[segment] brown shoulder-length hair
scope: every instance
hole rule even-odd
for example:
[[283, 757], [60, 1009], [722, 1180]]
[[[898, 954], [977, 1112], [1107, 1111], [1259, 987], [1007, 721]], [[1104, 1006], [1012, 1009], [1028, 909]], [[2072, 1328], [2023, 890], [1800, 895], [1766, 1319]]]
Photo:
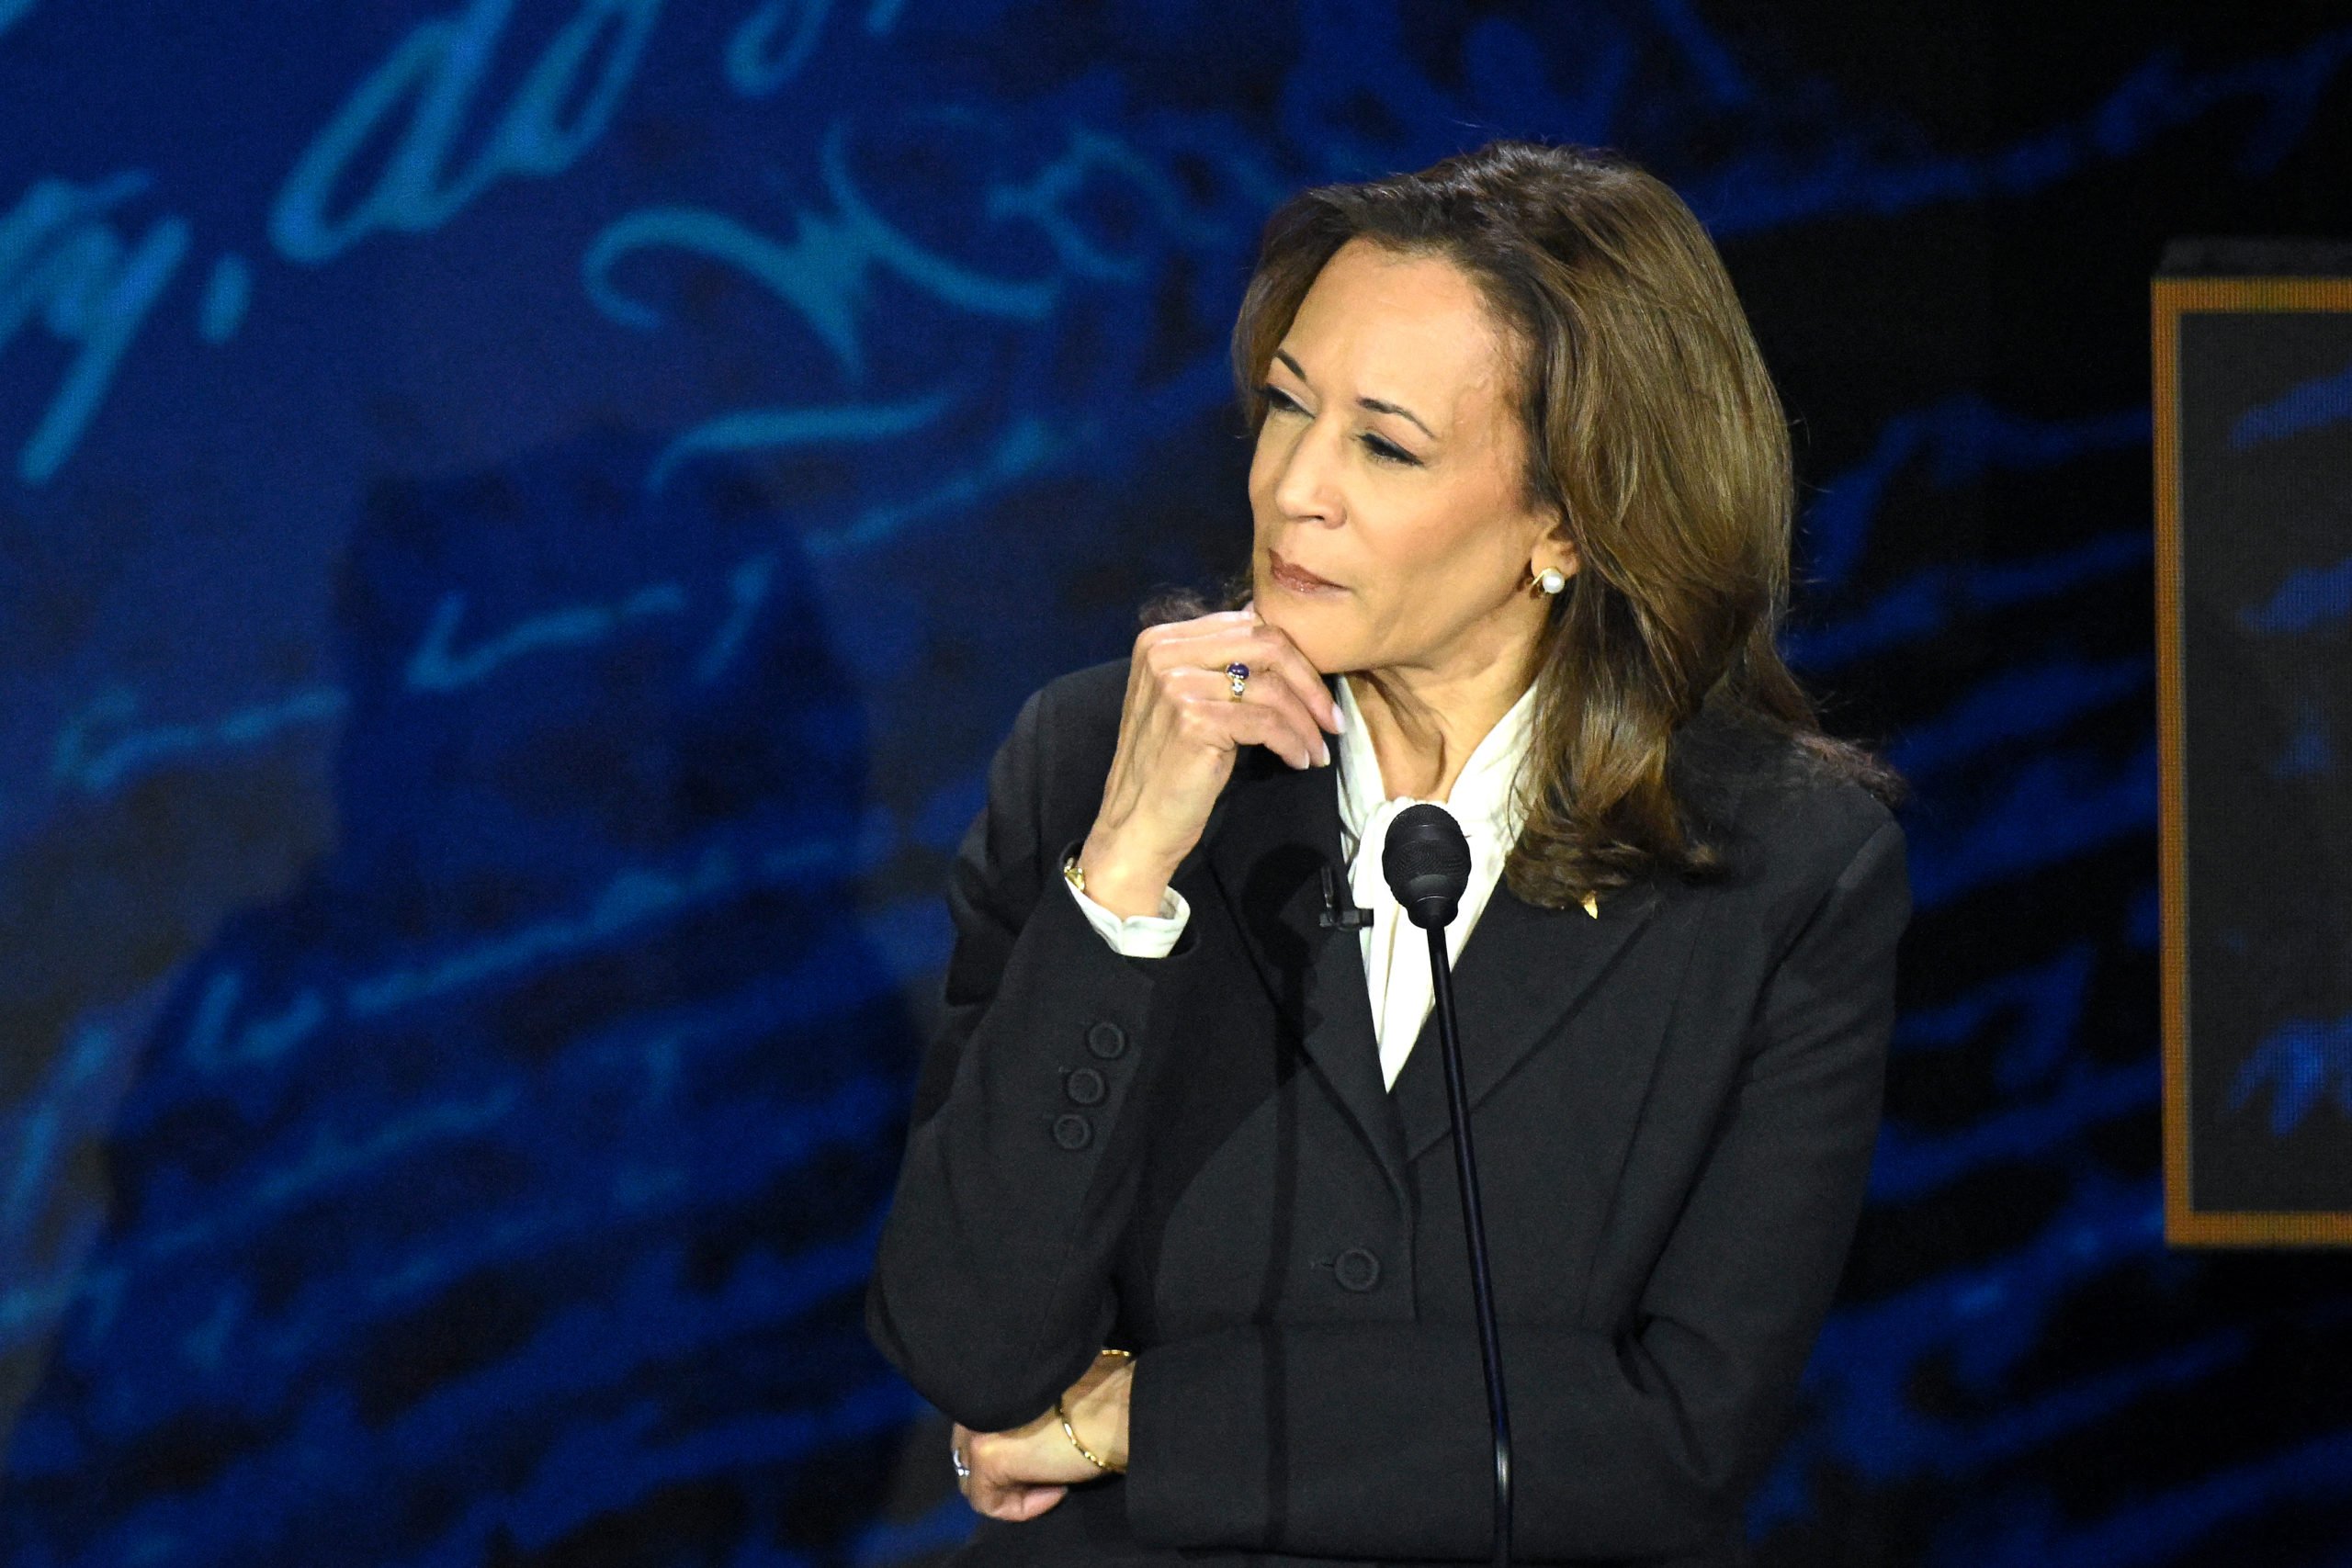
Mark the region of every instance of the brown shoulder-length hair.
[[[1775, 648], [1788, 600], [1794, 504], [1792, 456], [1784, 414], [1725, 268], [1700, 221], [1668, 186], [1612, 150], [1504, 139], [1405, 175], [1306, 189], [1271, 215], [1233, 332], [1230, 355], [1251, 438], [1266, 416], [1262, 388], [1272, 355], [1320, 268], [1351, 238], [1452, 261], [1476, 284], [1510, 344], [1525, 435], [1527, 502], [1563, 515], [1581, 565], [1554, 600], [1537, 651], [1537, 694], [1524, 826], [1502, 873], [1514, 896], [1557, 908], [1662, 869], [1703, 879], [1723, 868], [1721, 851], [1702, 836], [1702, 815], [1668, 784], [1669, 742], [1703, 705], [1781, 740], [1780, 750], [1814, 772], [1857, 782], [1892, 806], [1908, 787], [1883, 759], [1822, 731], [1815, 705]], [[1146, 607], [1146, 620], [1170, 618], [1189, 606], [1182, 595]], [[1224, 586], [1227, 608], [1250, 593], [1247, 570]]]

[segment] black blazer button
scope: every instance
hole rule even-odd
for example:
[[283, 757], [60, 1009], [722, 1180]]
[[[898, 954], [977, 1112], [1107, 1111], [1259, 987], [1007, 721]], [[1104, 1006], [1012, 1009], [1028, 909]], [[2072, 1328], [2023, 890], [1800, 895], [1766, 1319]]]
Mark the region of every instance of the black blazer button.
[[1370, 1292], [1377, 1285], [1381, 1269], [1380, 1262], [1375, 1254], [1361, 1246], [1342, 1251], [1334, 1261], [1335, 1279], [1343, 1289], [1357, 1292]]
[[1068, 1073], [1065, 1082], [1066, 1094], [1072, 1102], [1083, 1106], [1091, 1106], [1101, 1103], [1106, 1097], [1108, 1089], [1107, 1082], [1101, 1072], [1091, 1067], [1080, 1067]]
[[1087, 1032], [1086, 1041], [1089, 1051], [1099, 1059], [1115, 1059], [1127, 1049], [1127, 1038], [1125, 1031], [1114, 1021], [1102, 1021], [1093, 1024]]
[[1090, 1120], [1083, 1116], [1073, 1113], [1065, 1113], [1056, 1118], [1053, 1126], [1053, 1134], [1057, 1143], [1066, 1150], [1080, 1150], [1088, 1146], [1092, 1138], [1092, 1128]]

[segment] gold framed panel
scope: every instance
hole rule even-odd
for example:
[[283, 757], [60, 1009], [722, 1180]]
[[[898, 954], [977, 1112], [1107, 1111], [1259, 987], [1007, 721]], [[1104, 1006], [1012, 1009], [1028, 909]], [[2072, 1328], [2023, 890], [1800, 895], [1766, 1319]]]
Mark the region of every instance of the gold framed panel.
[[2152, 346], [2154, 488], [2154, 577], [2157, 670], [2159, 804], [2165, 1234], [2168, 1246], [2352, 1246], [2352, 1212], [2199, 1210], [2191, 1203], [2186, 812], [2182, 518], [2178, 345], [2182, 317], [2204, 311], [2352, 312], [2352, 278], [2164, 276], [2152, 283]]

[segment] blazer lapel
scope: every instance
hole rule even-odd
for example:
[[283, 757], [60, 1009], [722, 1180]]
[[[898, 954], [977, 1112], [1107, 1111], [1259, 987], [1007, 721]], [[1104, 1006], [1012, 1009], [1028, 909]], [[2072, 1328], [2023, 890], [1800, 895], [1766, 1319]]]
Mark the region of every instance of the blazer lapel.
[[[1454, 967], [1453, 981], [1468, 1109], [1473, 1109], [1557, 1028], [1668, 900], [1669, 874], [1656, 872], [1631, 886], [1599, 897], [1597, 917], [1577, 907], [1557, 911], [1526, 904], [1498, 881]], [[1708, 704], [1676, 733], [1667, 764], [1671, 786], [1698, 828], [1711, 835], [1734, 824], [1742, 797], [1772, 749], [1727, 710]], [[1395, 1090], [1408, 1163], [1452, 1132], [1434, 1009], [1400, 1070]], [[1653, 1032], [1638, 1041], [1617, 1040], [1608, 1059], [1589, 1063], [1590, 1109], [1606, 1114], [1598, 1124], [1622, 1144], [1661, 1036]]]
[[[1498, 881], [1453, 968], [1453, 987], [1468, 1108], [1474, 1108], [1548, 1036], [1605, 972], [1634, 935], [1650, 921], [1664, 897], [1654, 880], [1600, 896], [1596, 918], [1578, 906], [1557, 911], [1524, 903]], [[1394, 1088], [1408, 1163], [1451, 1132], [1436, 1015], [1432, 1007]], [[1414, 961], [1426, 962], [1427, 936], [1416, 929]]]
[[1380, 1072], [1375, 1032], [1356, 932], [1317, 923], [1323, 906], [1320, 874], [1327, 866], [1345, 889], [1335, 767], [1295, 770], [1261, 748], [1249, 748], [1204, 829], [1202, 854], [1280, 1016], [1297, 1029], [1304, 1055], [1343, 1109], [1401, 1200], [1407, 1190], [1402, 1130]]
[[[1354, 932], [1319, 926], [1322, 868], [1329, 866], [1344, 886], [1335, 767], [1294, 770], [1263, 748], [1245, 748], [1195, 849], [1228, 907], [1279, 1013], [1299, 1029], [1305, 1054], [1343, 1107], [1400, 1196], [1408, 1193], [1408, 1166], [1451, 1131], [1434, 1010], [1426, 1020], [1393, 1091], [1384, 1083], [1359, 944]], [[1596, 916], [1577, 907], [1556, 910], [1526, 904], [1498, 880], [1453, 969], [1468, 1107], [1473, 1109], [1560, 1025], [1668, 899], [1658, 873], [1636, 884], [1600, 896]], [[1724, 764], [1740, 731], [1710, 707], [1680, 733], [1668, 766], [1680, 796], [1709, 824], [1729, 822], [1748, 779]], [[1595, 1067], [1615, 1090], [1647, 1071], [1647, 1049]], [[1685, 776], [1698, 755], [1713, 755], [1718, 773]]]

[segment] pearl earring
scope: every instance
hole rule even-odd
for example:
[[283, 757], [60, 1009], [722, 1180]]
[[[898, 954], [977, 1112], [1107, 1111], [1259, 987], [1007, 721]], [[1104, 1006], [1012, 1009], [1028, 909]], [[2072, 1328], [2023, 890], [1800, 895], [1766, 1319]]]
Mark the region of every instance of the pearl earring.
[[1546, 595], [1556, 595], [1566, 587], [1567, 578], [1556, 569], [1546, 569], [1535, 579], [1543, 591]]

